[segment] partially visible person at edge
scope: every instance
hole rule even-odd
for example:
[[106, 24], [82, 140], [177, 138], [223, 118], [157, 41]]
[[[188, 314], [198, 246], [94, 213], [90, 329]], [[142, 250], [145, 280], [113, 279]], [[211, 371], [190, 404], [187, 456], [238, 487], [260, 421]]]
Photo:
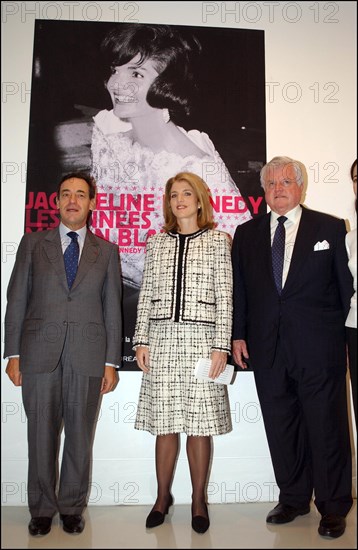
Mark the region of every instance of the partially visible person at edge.
[[231, 239], [229, 235], [214, 229], [212, 208], [209, 199], [209, 191], [204, 181], [196, 174], [185, 172], [169, 179], [165, 187], [164, 210], [164, 231], [148, 238], [143, 281], [139, 298], [136, 328], [133, 342], [138, 365], [143, 372], [135, 429], [148, 431], [156, 436], [155, 458], [157, 481], [157, 499], [145, 523], [148, 529], [162, 524], [173, 501], [171, 488], [178, 451], [180, 433], [187, 434], [186, 447], [192, 486], [192, 529], [203, 534], [209, 526], [206, 491], [212, 452], [212, 436], [228, 433], [232, 428], [227, 389], [225, 385], [197, 379], [194, 374], [194, 368], [199, 358], [211, 359], [210, 377], [214, 380], [224, 371], [231, 346], [232, 298]]
[[[271, 212], [238, 227], [234, 236], [232, 254], [234, 281], [233, 359], [244, 370], [248, 360], [253, 370], [277, 484], [279, 489], [279, 504], [267, 515], [266, 522], [270, 524], [284, 524], [310, 512], [310, 502], [314, 492], [314, 503], [321, 516], [318, 531], [321, 536], [335, 538], [343, 535], [346, 525], [346, 517], [352, 506], [352, 471], [346, 388], [346, 374], [347, 370], [345, 324], [353, 289], [345, 245], [345, 221], [323, 213], [307, 209], [300, 204], [303, 195], [305, 167], [299, 162], [288, 157], [275, 157], [261, 169], [261, 183]], [[282, 225], [285, 235], [280, 263], [276, 235], [282, 234]]]
[[[353, 277], [354, 285], [354, 292], [351, 298], [350, 305], [350, 309], [346, 321], [349, 366], [352, 392], [355, 418], [355, 422], [357, 423], [357, 229], [355, 228], [347, 233], [345, 242], [349, 260], [348, 265]], [[357, 158], [353, 163], [350, 170], [350, 174], [353, 185], [353, 190], [356, 198], [357, 196]], [[357, 198], [355, 201], [355, 209], [357, 206]]]
[[[122, 204], [123, 200], [135, 201], [136, 212], [121, 213], [121, 219], [109, 231], [109, 239], [120, 246], [123, 278], [126, 287], [125, 295], [130, 295], [128, 287], [139, 290], [144, 266], [145, 247], [138, 243], [145, 243], [148, 236], [161, 230], [163, 225], [162, 206], [165, 182], [175, 173], [188, 172], [199, 174], [210, 188], [212, 197], [229, 196], [239, 201], [240, 206], [225, 212], [217, 213], [217, 228], [232, 235], [238, 223], [248, 221], [252, 216], [228, 170], [209, 136], [200, 130], [194, 129], [187, 131], [174, 121], [191, 115], [193, 104], [192, 98], [197, 91], [196, 74], [202, 48], [198, 40], [190, 31], [166, 25], [132, 24], [118, 25], [108, 33], [102, 42], [103, 63], [106, 70], [106, 87], [113, 103], [113, 110], [101, 110], [95, 117], [91, 149], [94, 175], [97, 181], [100, 192], [113, 196], [114, 207], [101, 207], [101, 216], [109, 216], [118, 203]], [[125, 204], [119, 209], [126, 210]]]
[[[56, 202], [61, 222], [56, 229], [25, 234], [20, 243], [8, 288], [5, 322], [5, 344], [4, 357], [8, 359], [6, 371], [14, 386], [22, 386], [22, 396], [27, 419], [28, 457], [28, 501], [31, 520], [28, 527], [31, 536], [44, 535], [50, 532], [54, 515], [59, 512], [64, 532], [81, 534], [85, 526], [82, 514], [88, 495], [93, 434], [100, 397], [114, 389], [118, 381], [116, 367], [121, 361], [121, 273], [117, 246], [95, 236], [87, 227], [87, 221], [95, 207], [96, 195], [95, 180], [84, 173], [72, 173], [63, 177], [58, 186]], [[59, 485], [57, 490], [57, 463], [62, 423], [65, 433]]]

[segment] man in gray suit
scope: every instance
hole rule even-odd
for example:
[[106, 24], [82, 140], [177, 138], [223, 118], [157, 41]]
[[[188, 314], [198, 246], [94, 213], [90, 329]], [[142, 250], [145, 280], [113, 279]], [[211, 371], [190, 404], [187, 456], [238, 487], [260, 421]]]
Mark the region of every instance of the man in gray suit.
[[[8, 301], [5, 320], [5, 344], [4, 357], [8, 359], [6, 371], [15, 386], [22, 386], [22, 396], [27, 417], [29, 454], [28, 493], [29, 508], [32, 518], [29, 524], [30, 535], [44, 535], [50, 532], [53, 516], [59, 511], [64, 531], [71, 533], [81, 533], [84, 527], [82, 512], [85, 507], [89, 484], [92, 441], [100, 396], [114, 389], [118, 380], [116, 366], [120, 364], [122, 335], [121, 310], [121, 278], [118, 247], [96, 236], [87, 229], [87, 222], [96, 202], [95, 181], [84, 173], [66, 175], [59, 184], [56, 202], [61, 221], [58, 228], [48, 231], [25, 234], [20, 244], [8, 289]], [[64, 427], [65, 435], [58, 493], [56, 489], [56, 465], [62, 423]]]

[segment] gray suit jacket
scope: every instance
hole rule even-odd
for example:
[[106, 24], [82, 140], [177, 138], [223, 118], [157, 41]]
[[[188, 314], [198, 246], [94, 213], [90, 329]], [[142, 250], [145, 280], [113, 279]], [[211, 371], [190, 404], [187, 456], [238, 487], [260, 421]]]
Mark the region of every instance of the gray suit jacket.
[[82, 374], [90, 376], [103, 376], [105, 362], [120, 365], [121, 357], [122, 328], [121, 311], [121, 278], [119, 256], [117, 247], [87, 231], [76, 278], [71, 290], [68, 289], [59, 232], [58, 228], [53, 230], [26, 234], [22, 237], [8, 289], [8, 301], [5, 319], [5, 344], [4, 357], [20, 354], [20, 372], [46, 373], [54, 370], [58, 364], [66, 341], [66, 347], [70, 354], [73, 369]]

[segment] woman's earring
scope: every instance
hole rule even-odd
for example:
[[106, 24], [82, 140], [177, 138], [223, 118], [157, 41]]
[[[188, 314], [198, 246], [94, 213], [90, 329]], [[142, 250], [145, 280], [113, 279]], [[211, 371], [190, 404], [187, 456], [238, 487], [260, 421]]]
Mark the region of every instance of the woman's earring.
[[162, 114], [164, 122], [167, 123], [170, 121], [170, 116], [169, 112], [167, 108], [163, 108], [165, 109], [162, 109]]
[[199, 203], [198, 208], [199, 211], [201, 209], [201, 205]]

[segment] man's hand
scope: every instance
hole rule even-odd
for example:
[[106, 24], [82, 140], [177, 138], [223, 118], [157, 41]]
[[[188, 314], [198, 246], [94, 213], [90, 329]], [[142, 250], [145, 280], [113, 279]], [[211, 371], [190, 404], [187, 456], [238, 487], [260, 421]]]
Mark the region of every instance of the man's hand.
[[22, 384], [22, 376], [20, 370], [20, 359], [19, 357], [9, 358], [8, 363], [6, 368], [6, 372], [10, 379], [16, 387], [17, 386], [21, 386]]
[[105, 366], [104, 372], [104, 376], [102, 380], [101, 389], [100, 393], [105, 394], [115, 389], [116, 386], [119, 380], [119, 377], [115, 367], [109, 366]]
[[247, 351], [247, 347], [246, 342], [245, 340], [233, 340], [233, 349], [232, 349], [234, 361], [238, 365], [243, 369], [247, 369], [248, 368], [247, 364], [243, 361], [243, 356], [245, 359], [249, 359], [249, 355]]

